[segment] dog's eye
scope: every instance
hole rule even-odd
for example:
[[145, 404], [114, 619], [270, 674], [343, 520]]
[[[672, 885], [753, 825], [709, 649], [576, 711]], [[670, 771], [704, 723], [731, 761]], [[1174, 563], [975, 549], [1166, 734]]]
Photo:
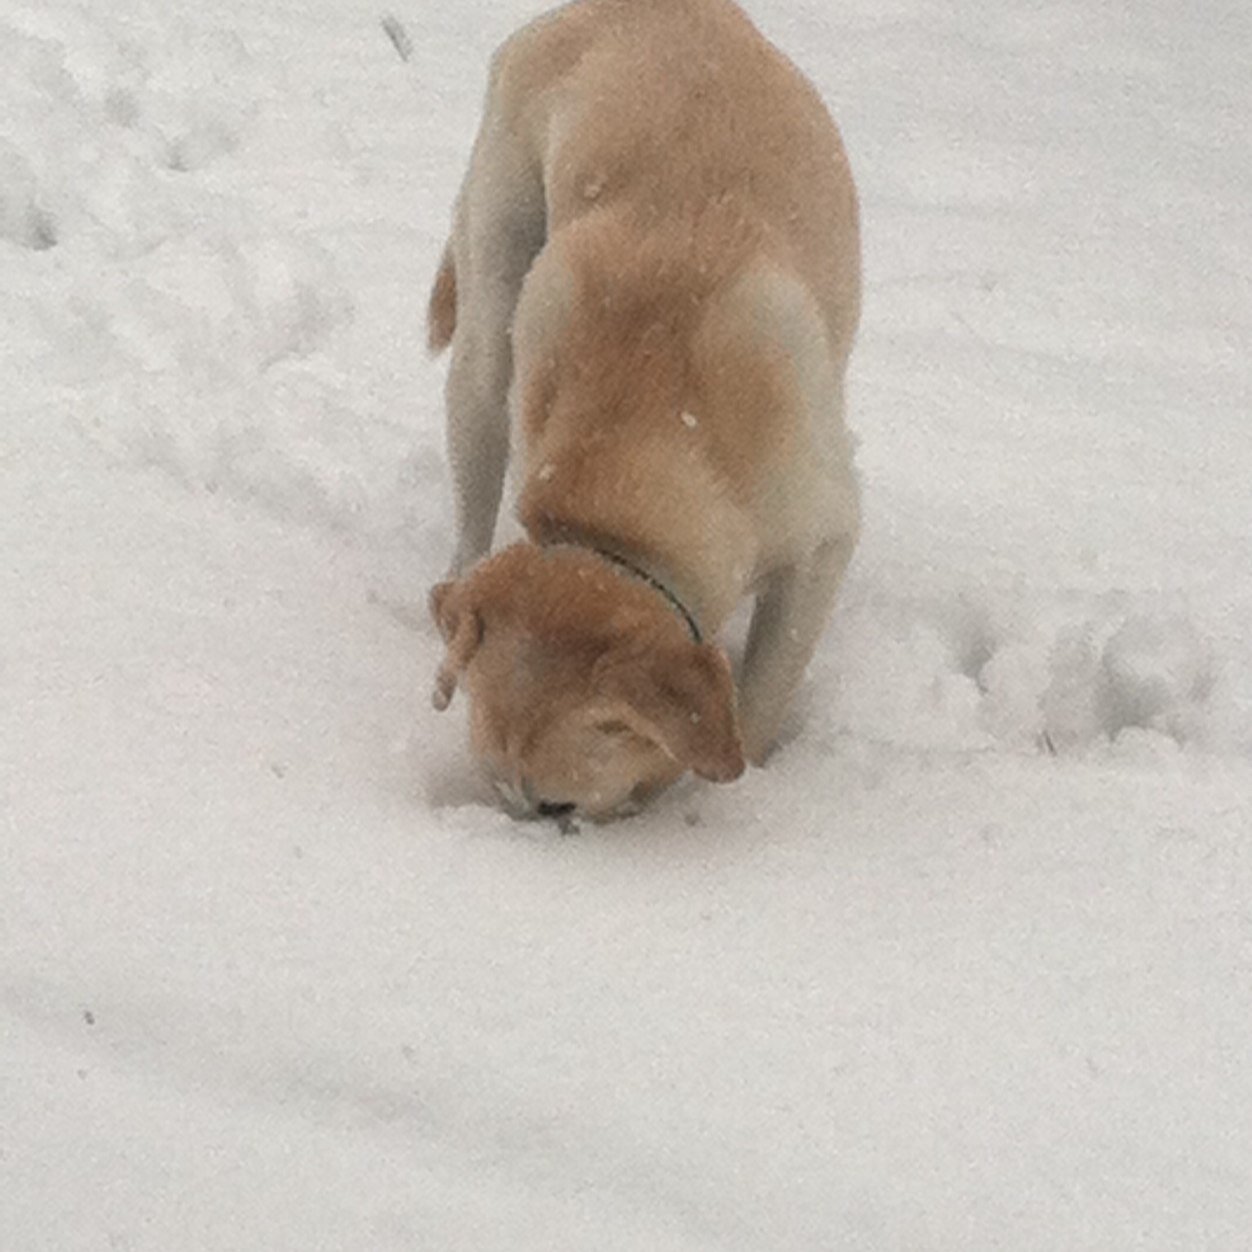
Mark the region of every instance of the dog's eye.
[[631, 727], [625, 722], [619, 719], [605, 719], [594, 724], [595, 731], [605, 737], [618, 738], [627, 736], [633, 733]]

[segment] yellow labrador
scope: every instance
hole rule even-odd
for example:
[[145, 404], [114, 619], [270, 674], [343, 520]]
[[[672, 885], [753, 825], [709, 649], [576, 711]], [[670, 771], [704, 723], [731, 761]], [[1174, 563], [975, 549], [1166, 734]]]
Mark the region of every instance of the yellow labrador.
[[[460, 681], [468, 692], [473, 746], [515, 811], [607, 816], [634, 805], [687, 770], [724, 782], [767, 755], [823, 627], [859, 532], [858, 490], [843, 415], [843, 378], [860, 311], [860, 256], [855, 189], [837, 129], [811, 85], [730, 0], [577, 0], [516, 32], [494, 57], [484, 115], [429, 308], [431, 348], [453, 347], [447, 389], [448, 443], [457, 503], [457, 546], [449, 580], [433, 590], [430, 604], [448, 648], [434, 698], [442, 709]], [[488, 557], [511, 446], [526, 539]], [[756, 599], [738, 689], [716, 635], [743, 596]]]

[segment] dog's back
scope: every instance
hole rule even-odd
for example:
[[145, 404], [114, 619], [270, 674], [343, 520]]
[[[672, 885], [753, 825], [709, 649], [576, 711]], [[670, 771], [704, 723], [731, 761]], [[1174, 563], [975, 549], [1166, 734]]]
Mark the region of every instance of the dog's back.
[[839, 135], [818, 95], [790, 61], [765, 40], [731, 0], [578, 0], [517, 32], [496, 57], [494, 94], [499, 106], [530, 143], [544, 173], [547, 233], [551, 235], [589, 213], [623, 205], [653, 230], [688, 231], [688, 249], [704, 249], [704, 266], [730, 275], [746, 254], [770, 256], [787, 272], [801, 275], [822, 309], [835, 359], [846, 360], [859, 317], [860, 285], [856, 198]]

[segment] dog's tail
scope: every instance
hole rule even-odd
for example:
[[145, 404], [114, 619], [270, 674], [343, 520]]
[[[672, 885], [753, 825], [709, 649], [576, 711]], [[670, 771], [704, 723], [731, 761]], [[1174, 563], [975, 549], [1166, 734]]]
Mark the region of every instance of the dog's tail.
[[457, 278], [455, 264], [449, 247], [445, 252], [430, 295], [427, 324], [429, 349], [434, 355], [446, 348], [453, 338], [457, 321]]

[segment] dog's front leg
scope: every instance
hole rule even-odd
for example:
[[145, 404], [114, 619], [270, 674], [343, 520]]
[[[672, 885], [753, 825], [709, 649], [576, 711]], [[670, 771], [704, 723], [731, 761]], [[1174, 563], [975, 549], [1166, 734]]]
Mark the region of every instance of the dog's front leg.
[[771, 572], [757, 598], [751, 622], [740, 681], [740, 715], [746, 754], [753, 763], [760, 764], [774, 745], [792, 697], [804, 673], [825, 624], [854, 547], [853, 537], [843, 537], [822, 543], [805, 561]]

